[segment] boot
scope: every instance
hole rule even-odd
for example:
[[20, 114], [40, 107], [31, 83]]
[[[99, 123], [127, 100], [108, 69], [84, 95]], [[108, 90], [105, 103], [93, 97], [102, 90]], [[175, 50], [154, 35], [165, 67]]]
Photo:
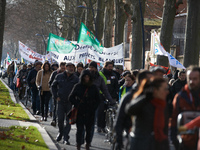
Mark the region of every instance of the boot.
[[78, 145], [77, 143], [77, 150], [80, 150], [81, 149], [81, 145]]
[[90, 150], [90, 144], [86, 144], [85, 148], [87, 149], [85, 150]]

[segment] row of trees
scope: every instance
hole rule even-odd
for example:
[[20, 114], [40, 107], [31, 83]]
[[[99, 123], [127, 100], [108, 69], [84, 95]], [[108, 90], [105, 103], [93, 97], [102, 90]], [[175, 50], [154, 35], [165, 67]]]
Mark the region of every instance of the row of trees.
[[[132, 69], [142, 68], [142, 38], [140, 5], [139, 0], [60, 0], [42, 0], [44, 1], [36, 0], [23, 0], [7, 1], [6, 13], [3, 11], [5, 0], [1, 0], [0, 4], [1, 8], [0, 12], [2, 15], [0, 18], [0, 25], [3, 25], [4, 15], [6, 16], [5, 25], [5, 30], [0, 26], [0, 37], [4, 30], [4, 52], [11, 52], [13, 58], [19, 56], [18, 51], [18, 41], [21, 41], [34, 50], [40, 53], [45, 53], [45, 43], [50, 32], [71, 40], [77, 40], [79, 27], [81, 22], [84, 22], [89, 29], [95, 34], [105, 47], [112, 47], [112, 40], [115, 46], [123, 42], [124, 26], [129, 16], [131, 16], [132, 22], [132, 56], [131, 61]], [[198, 64], [199, 44], [199, 24], [200, 20], [198, 16], [200, 12], [199, 6], [200, 0], [188, 1], [188, 11], [186, 33], [184, 64], [186, 67], [190, 64]], [[160, 38], [163, 45], [168, 52], [170, 51], [170, 47], [172, 36], [174, 20], [178, 6], [184, 2], [181, 0], [164, 0], [164, 6], [163, 11], [161, 33]], [[153, 0], [140, 0], [141, 2], [142, 13], [145, 14], [145, 3], [157, 3]], [[168, 66], [168, 60], [160, 56], [158, 59], [158, 64], [161, 65]], [[2, 47], [0, 47], [0, 54], [2, 54]], [[42, 37], [46, 37], [43, 40]]]

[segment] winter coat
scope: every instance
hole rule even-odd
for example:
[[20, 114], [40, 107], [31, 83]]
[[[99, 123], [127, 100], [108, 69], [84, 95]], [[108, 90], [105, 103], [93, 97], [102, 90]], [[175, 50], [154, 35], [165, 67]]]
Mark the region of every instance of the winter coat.
[[8, 77], [12, 78], [12, 76], [13, 78], [15, 74], [14, 71], [14, 64], [10, 64], [8, 67], [7, 71]]
[[53, 71], [50, 77], [49, 82], [49, 86], [50, 88], [57, 74], [62, 73], [62, 71], [61, 73], [59, 69], [54, 71]]
[[57, 75], [56, 76], [51, 86], [51, 88], [52, 94], [54, 99], [57, 99], [58, 96], [61, 100], [57, 103], [60, 104], [64, 104], [69, 103], [68, 97], [72, 90], [75, 84], [79, 82], [79, 78], [76, 75], [72, 74], [69, 76], [67, 76], [66, 70], [65, 72], [61, 73]]
[[42, 91], [50, 91], [50, 89], [48, 85], [49, 79], [51, 75], [52, 71], [47, 71], [49, 72], [44, 73], [44, 70], [39, 70], [41, 71], [38, 71], [36, 78], [36, 85], [37, 87], [41, 86]]
[[[157, 142], [155, 139], [154, 134], [154, 126], [153, 128], [154, 122], [154, 116], [155, 108], [148, 98], [147, 100], [146, 95], [141, 95], [139, 96], [133, 100], [126, 106], [125, 111], [130, 115], [136, 116], [135, 125], [134, 136], [132, 139], [131, 147], [134, 147], [134, 149], [139, 150], [169, 150], [169, 145], [168, 140], [165, 140], [161, 142]], [[168, 135], [168, 117], [167, 113], [168, 113], [167, 107], [166, 106], [165, 113], [165, 126], [164, 131], [165, 135]]]
[[96, 72], [95, 75], [93, 84], [96, 85], [100, 93], [104, 93], [103, 94], [107, 100], [108, 99], [112, 104], [113, 102], [113, 100], [109, 92], [104, 80], [99, 74], [100, 73]]
[[[20, 81], [22, 83], [26, 82], [26, 79], [28, 75], [28, 70], [27, 69], [21, 69], [18, 74], [18, 78], [20, 78]], [[23, 78], [24, 77], [24, 78]], [[24, 79], [24, 80], [23, 80]]]
[[118, 92], [119, 90], [118, 79], [116, 75], [113, 71], [111, 72], [110, 72], [106, 69], [104, 68], [102, 71], [102, 72], [106, 78], [107, 80], [107, 84], [106, 84], [108, 88], [108, 90], [110, 94], [113, 99], [118, 99]]
[[[190, 91], [188, 85], [186, 84], [182, 90], [178, 93], [175, 96], [173, 102], [173, 110], [171, 124], [171, 139], [176, 146], [177, 142], [177, 118], [180, 113], [186, 111], [200, 111], [200, 92], [194, 92]], [[182, 138], [184, 144], [189, 147], [195, 147], [196, 145], [197, 140], [194, 135], [183, 135]], [[191, 95], [192, 97], [193, 100], [191, 100]]]
[[178, 78], [173, 84], [171, 88], [172, 94], [173, 92], [173, 98], [178, 92], [182, 91], [181, 90], [185, 85], [187, 83], [186, 80], [182, 81]]
[[35, 84], [37, 73], [38, 72], [34, 69], [30, 71], [28, 75], [27, 80], [28, 86], [34, 90], [37, 90], [36, 84]]

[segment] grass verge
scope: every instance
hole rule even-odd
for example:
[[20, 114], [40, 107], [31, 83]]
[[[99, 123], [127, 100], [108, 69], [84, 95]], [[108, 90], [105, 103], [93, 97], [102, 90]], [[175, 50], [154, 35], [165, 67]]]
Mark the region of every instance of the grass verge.
[[12, 101], [8, 90], [0, 80], [0, 119], [4, 119], [21, 120], [30, 120], [29, 117], [23, 109], [19, 104], [16, 104]]
[[1, 139], [0, 145], [1, 149], [6, 150], [18, 150], [22, 149], [27, 150], [48, 150], [48, 148], [43, 139], [40, 133], [37, 129], [37, 128], [32, 126], [28, 127], [12, 126], [8, 128], [0, 128], [0, 141]]

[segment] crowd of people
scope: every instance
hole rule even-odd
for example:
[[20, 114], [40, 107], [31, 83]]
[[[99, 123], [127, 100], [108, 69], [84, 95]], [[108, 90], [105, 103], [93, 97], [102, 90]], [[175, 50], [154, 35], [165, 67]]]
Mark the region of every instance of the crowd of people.
[[172, 143], [176, 150], [197, 150], [198, 141], [197, 134], [192, 135], [186, 134], [181, 134], [182, 142], [178, 141], [177, 136], [181, 131], [195, 128], [199, 126], [200, 119], [193, 120], [185, 125], [177, 126], [178, 115], [183, 112], [190, 111], [200, 111], [200, 68], [192, 66], [184, 70], [176, 71], [175, 73], [166, 75], [166, 70], [159, 66], [154, 66], [147, 70], [135, 70], [131, 71], [116, 67], [112, 61], [107, 61], [102, 68], [98, 66], [96, 62], [92, 61], [85, 66], [81, 63], [76, 64], [61, 62], [59, 65], [55, 63], [51, 65], [48, 61], [43, 64], [37, 60], [34, 64], [23, 64], [21, 68], [15, 76], [14, 71], [14, 64], [12, 63], [7, 70], [9, 83], [11, 90], [18, 86], [19, 98], [22, 99], [25, 94], [26, 84], [30, 88], [32, 108], [34, 115], [41, 115], [42, 122], [52, 117], [51, 126], [58, 126], [59, 130], [56, 140], [58, 142], [62, 140], [64, 144], [70, 145], [70, 134], [71, 126], [68, 115], [72, 107], [78, 108], [76, 124], [77, 129], [76, 138], [76, 142], [77, 150], [80, 150], [82, 144], [86, 143], [85, 148], [89, 150], [91, 145], [96, 124], [98, 133], [107, 133], [106, 124], [106, 111], [108, 105], [113, 106], [118, 105], [117, 113], [115, 118], [114, 125], [115, 150], [129, 149], [132, 150], [170, 150], [169, 144]]

